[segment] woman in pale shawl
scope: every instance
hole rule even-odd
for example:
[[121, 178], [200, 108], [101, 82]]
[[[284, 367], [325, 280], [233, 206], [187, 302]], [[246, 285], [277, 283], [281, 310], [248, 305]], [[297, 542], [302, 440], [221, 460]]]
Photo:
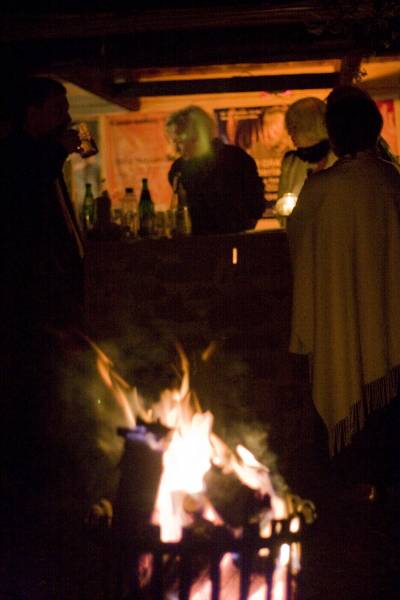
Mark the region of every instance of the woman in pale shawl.
[[306, 181], [288, 224], [294, 276], [292, 326], [290, 352], [309, 355], [314, 403], [329, 431], [331, 455], [335, 454], [354, 442], [364, 428], [368, 430], [371, 419], [394, 408], [398, 416], [400, 368], [400, 221], [399, 217], [400, 176], [393, 164], [379, 157], [376, 148], [382, 125], [382, 118], [373, 100], [365, 93], [353, 87], [347, 90], [342, 87], [332, 91], [327, 100], [326, 122], [331, 145], [339, 158], [333, 166], [314, 175]]

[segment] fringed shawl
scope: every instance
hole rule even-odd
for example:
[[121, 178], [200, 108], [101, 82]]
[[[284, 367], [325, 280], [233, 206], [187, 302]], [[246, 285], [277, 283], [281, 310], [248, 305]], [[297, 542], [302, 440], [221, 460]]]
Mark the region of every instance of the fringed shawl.
[[343, 158], [330, 168], [310, 177], [303, 188], [296, 207], [287, 225], [293, 265], [293, 307], [290, 352], [310, 355], [312, 363], [312, 385], [314, 402], [329, 431], [332, 455], [351, 442], [352, 436], [363, 427], [368, 414], [390, 402], [396, 394], [400, 377], [400, 229], [398, 204], [400, 200], [400, 176], [392, 165], [368, 153], [359, 153], [356, 158]]

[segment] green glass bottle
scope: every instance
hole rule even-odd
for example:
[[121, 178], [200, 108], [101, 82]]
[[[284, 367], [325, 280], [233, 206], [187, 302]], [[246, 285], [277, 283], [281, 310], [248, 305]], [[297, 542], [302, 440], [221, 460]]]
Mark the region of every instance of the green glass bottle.
[[94, 196], [92, 191], [92, 187], [91, 183], [85, 183], [85, 192], [82, 204], [82, 227], [85, 234], [93, 229], [95, 221], [95, 201]]
[[142, 178], [142, 186], [139, 203], [139, 222], [140, 224], [139, 233], [141, 237], [151, 237], [154, 231], [155, 211], [154, 204], [152, 200], [148, 185], [148, 181], [147, 178]]

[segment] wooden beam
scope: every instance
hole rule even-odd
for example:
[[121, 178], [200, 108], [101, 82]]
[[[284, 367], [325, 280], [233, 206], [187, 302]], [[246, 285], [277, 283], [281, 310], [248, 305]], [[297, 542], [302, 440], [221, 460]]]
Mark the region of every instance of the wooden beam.
[[117, 83], [113, 85], [113, 95], [117, 97], [121, 95], [127, 96], [128, 94], [137, 97], [219, 93], [226, 93], [260, 91], [274, 92], [292, 89], [325, 89], [335, 87], [339, 82], [339, 73], [321, 73], [319, 74], [307, 74], [264, 76], [221, 78], [139, 82], [131, 82]]
[[140, 109], [139, 99], [131, 95], [121, 94], [115, 95], [110, 84], [112, 80], [112, 74], [104, 66], [102, 69], [78, 68], [65, 68], [60, 71], [54, 70], [47, 74], [57, 77], [76, 85], [81, 88], [101, 98], [106, 101], [121, 107], [130, 111], [136, 111]]
[[[22, 40], [64, 39], [97, 37], [155, 31], [174, 31], [202, 29], [255, 27], [295, 24], [321, 24], [330, 22], [363, 20], [375, 16], [371, 3], [364, 0], [346, 8], [343, 3], [335, 7], [334, 3], [327, 3], [320, 0], [299, 0], [295, 2], [284, 2], [274, 1], [257, 5], [219, 5], [217, 0], [215, 6], [182, 8], [172, 7], [159, 9], [143, 8], [122, 11], [105, 12], [94, 7], [89, 11], [78, 12], [66, 8], [61, 12], [40, 14], [27, 10], [23, 14], [13, 15], [2, 15], [2, 24], [0, 28], [0, 39], [4, 42]], [[393, 12], [399, 15], [400, 11], [393, 8]]]

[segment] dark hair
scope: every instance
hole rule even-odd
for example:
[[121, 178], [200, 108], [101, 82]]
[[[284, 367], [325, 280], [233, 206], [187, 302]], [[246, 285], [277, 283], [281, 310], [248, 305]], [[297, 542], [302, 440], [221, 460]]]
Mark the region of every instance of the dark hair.
[[383, 125], [383, 119], [375, 102], [366, 92], [354, 86], [339, 86], [330, 93], [327, 99], [326, 124], [330, 140], [336, 155], [354, 154], [360, 151], [373, 148], [376, 144]]
[[10, 118], [16, 123], [21, 123], [26, 116], [27, 110], [30, 106], [35, 106], [40, 107], [49, 98], [56, 95], [65, 95], [67, 91], [64, 85], [59, 81], [49, 77], [39, 76], [33, 76], [18, 80], [10, 87], [8, 103], [9, 113]]

